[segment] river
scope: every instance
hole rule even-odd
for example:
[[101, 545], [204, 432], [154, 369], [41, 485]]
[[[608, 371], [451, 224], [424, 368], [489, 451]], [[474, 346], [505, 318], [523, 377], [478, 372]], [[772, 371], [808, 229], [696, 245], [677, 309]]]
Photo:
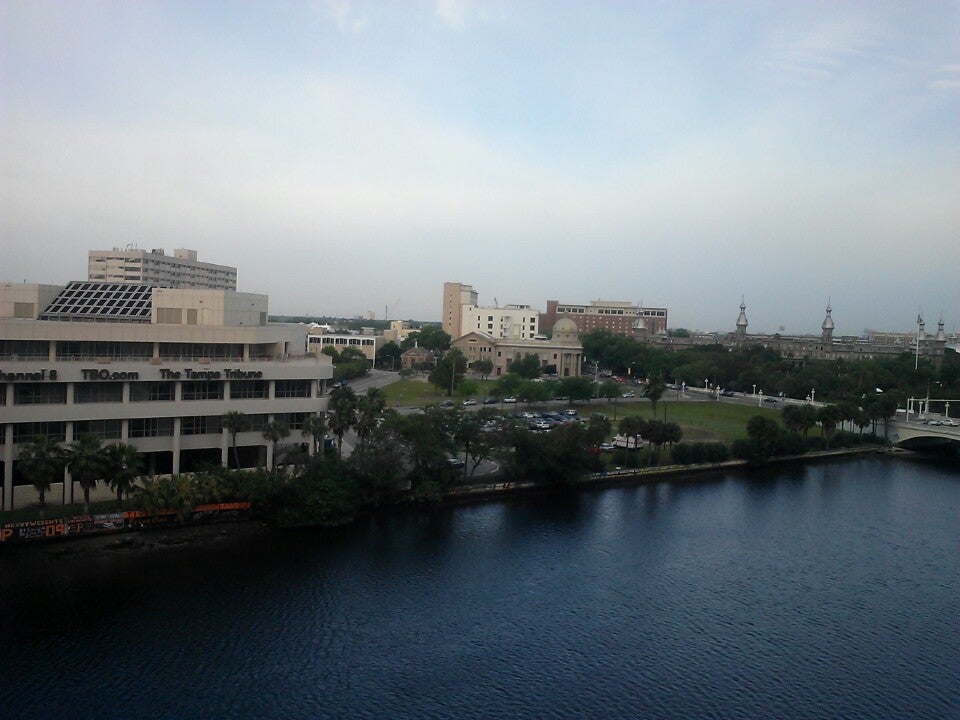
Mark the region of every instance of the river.
[[960, 466], [869, 457], [752, 472], [729, 472], [691, 482], [611, 489], [553, 498], [536, 497], [365, 520], [346, 529], [237, 538], [210, 545], [90, 558], [46, 558], [19, 549], [0, 558], [0, 718], [953, 718], [960, 717]]

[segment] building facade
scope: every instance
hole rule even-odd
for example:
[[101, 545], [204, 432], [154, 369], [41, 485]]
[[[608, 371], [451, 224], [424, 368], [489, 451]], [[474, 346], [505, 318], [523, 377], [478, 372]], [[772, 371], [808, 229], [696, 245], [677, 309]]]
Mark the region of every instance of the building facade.
[[[326, 383], [333, 375], [330, 359], [306, 354], [306, 331], [303, 325], [267, 324], [267, 296], [216, 290], [177, 290], [152, 287], [146, 307], [140, 289], [128, 293], [129, 284], [82, 282], [71, 284], [50, 298], [50, 286], [0, 285], [0, 460], [2, 467], [2, 509], [10, 509], [36, 500], [36, 492], [17, 469], [17, 458], [24, 443], [41, 434], [67, 444], [89, 433], [107, 442], [126, 442], [141, 451], [148, 474], [185, 472], [211, 463], [232, 464], [231, 438], [222, 425], [222, 415], [233, 410], [246, 414], [251, 429], [236, 436], [240, 466], [272, 465], [273, 447], [261, 435], [268, 421], [283, 421], [291, 430], [290, 443], [314, 445], [300, 434], [308, 418], [327, 410]], [[72, 502], [78, 489], [66, 471], [63, 482], [52, 486], [51, 501]], [[35, 308], [32, 317], [23, 317], [31, 300]]]
[[484, 307], [473, 305], [462, 305], [461, 333], [474, 332], [481, 332], [496, 338], [505, 338], [523, 340], [532, 340], [539, 335], [540, 312], [528, 305], [507, 305], [503, 307]]
[[361, 351], [374, 367], [376, 362], [376, 354], [383, 341], [383, 335], [358, 333], [317, 332], [311, 329], [307, 337], [307, 350], [314, 355], [321, 355], [324, 347], [332, 347], [339, 353], [348, 348], [355, 348]]
[[583, 351], [576, 324], [569, 320], [563, 319], [554, 326], [552, 339], [532, 339], [498, 338], [479, 331], [471, 331], [454, 340], [451, 344], [462, 352], [469, 364], [482, 360], [489, 360], [493, 366], [492, 375], [496, 377], [506, 373], [510, 363], [532, 354], [537, 356], [542, 368], [553, 367], [558, 377], [571, 377], [580, 375], [583, 358]]
[[442, 313], [442, 328], [452, 338], [456, 338], [463, 334], [462, 327], [462, 305], [478, 305], [478, 293], [469, 285], [451, 282], [446, 282], [443, 286]]
[[184, 248], [175, 249], [173, 255], [168, 257], [162, 249], [113, 248], [113, 250], [91, 250], [88, 254], [88, 280], [96, 282], [121, 283], [133, 283], [170, 288], [198, 288], [228, 290], [237, 290], [237, 269], [233, 267], [197, 261], [197, 251]]
[[572, 319], [583, 333], [601, 329], [614, 334], [636, 337], [666, 334], [668, 320], [668, 312], [666, 308], [648, 308], [626, 302], [595, 300], [586, 305], [563, 303], [553, 300], [547, 300], [546, 311], [540, 316], [541, 327], [552, 327], [561, 318]]

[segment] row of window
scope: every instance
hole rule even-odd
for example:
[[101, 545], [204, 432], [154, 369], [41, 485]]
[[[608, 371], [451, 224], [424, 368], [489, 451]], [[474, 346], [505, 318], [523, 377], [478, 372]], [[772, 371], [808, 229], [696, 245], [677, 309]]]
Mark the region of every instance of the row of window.
[[[66, 437], [66, 423], [62, 421], [50, 422], [17, 423], [13, 425], [13, 444], [22, 444], [39, 435], [44, 435], [58, 442], [64, 442]], [[133, 418], [129, 420], [128, 431], [129, 438], [172, 437], [174, 429], [174, 418]], [[74, 439], [87, 434], [103, 440], [119, 440], [122, 436], [122, 424], [120, 419], [76, 421], [73, 428]], [[219, 434], [223, 431], [221, 415], [209, 416], [190, 416], [181, 418], [180, 436]], [[302, 430], [311, 414], [307, 412], [274, 414], [274, 420], [285, 425], [293, 432]], [[246, 415], [250, 431], [260, 432], [265, 428], [269, 417], [266, 413]], [[0, 445], [5, 441], [6, 433], [5, 426], [0, 425]]]
[[[67, 404], [67, 383], [16, 383], [13, 401], [15, 405]], [[117, 402], [123, 402], [123, 382], [97, 382], [74, 385], [74, 404]], [[175, 396], [174, 381], [130, 382], [130, 402], [173, 401]], [[181, 400], [224, 400], [224, 383], [220, 381], [182, 381]], [[233, 380], [230, 385], [229, 399], [263, 399], [269, 396], [268, 380]], [[312, 380], [275, 380], [275, 398], [285, 399], [311, 397]], [[0, 405], [6, 405], [6, 385], [0, 385]]]
[[[75, 360], [108, 358], [114, 360], [150, 360], [153, 356], [153, 343], [146, 342], [96, 341], [56, 341], [55, 358]], [[159, 343], [159, 357], [163, 360], [190, 360], [200, 358], [208, 358], [214, 360], [239, 359], [243, 357], [243, 345], [238, 343], [186, 343]], [[40, 340], [0, 340], [0, 360], [48, 360], [50, 355], [50, 341]], [[269, 357], [273, 352], [273, 344], [250, 345], [250, 356], [254, 358]]]

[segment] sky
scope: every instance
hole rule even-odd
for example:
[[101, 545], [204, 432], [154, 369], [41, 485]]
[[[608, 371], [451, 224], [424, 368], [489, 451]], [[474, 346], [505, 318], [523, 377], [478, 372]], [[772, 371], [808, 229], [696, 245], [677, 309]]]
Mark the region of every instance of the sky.
[[240, 291], [268, 293], [272, 314], [353, 315], [440, 320], [442, 282], [472, 283], [484, 304], [622, 300], [669, 308], [669, 326], [732, 332], [743, 296], [752, 331], [818, 332], [829, 299], [839, 334], [859, 334], [865, 328], [911, 330], [921, 308], [930, 330], [942, 313], [948, 332], [960, 330], [960, 2], [709, 2], [439, 1], [169, 2], [4, 0], [0, 5], [0, 281], [59, 283], [86, 277], [86, 251], [126, 246], [197, 249], [199, 259], [237, 267]]

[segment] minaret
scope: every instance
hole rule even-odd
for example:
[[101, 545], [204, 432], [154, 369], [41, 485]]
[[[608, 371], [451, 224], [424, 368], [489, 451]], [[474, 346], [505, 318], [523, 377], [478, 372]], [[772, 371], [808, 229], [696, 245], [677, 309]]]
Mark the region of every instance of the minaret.
[[740, 308], [740, 313], [736, 322], [736, 335], [739, 339], [743, 339], [746, 337], [746, 333], [748, 322], [745, 313], [746, 306], [742, 297]]
[[832, 343], [834, 327], [834, 323], [831, 314], [832, 310], [830, 301], [828, 299], [828, 304], [826, 308], [826, 316], [822, 324], [822, 333], [821, 338], [824, 343]]
[[923, 342], [926, 340], [925, 325], [924, 321], [918, 312], [917, 320], [918, 328], [918, 341]]
[[944, 322], [941, 315], [940, 319], [938, 323], [938, 331], [935, 338], [937, 342], [941, 342], [946, 343], [947, 338], [944, 329]]

